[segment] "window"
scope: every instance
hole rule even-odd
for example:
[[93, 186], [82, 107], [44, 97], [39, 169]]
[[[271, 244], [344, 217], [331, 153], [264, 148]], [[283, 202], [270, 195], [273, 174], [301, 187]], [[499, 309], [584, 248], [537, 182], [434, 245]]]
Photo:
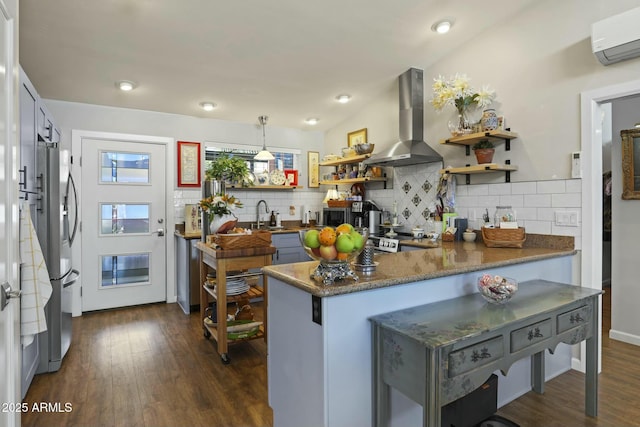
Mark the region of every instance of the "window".
[[100, 159], [101, 175], [100, 183], [149, 183], [149, 165], [150, 155], [147, 153], [106, 152], [100, 152]]
[[251, 146], [234, 144], [209, 142], [205, 144], [205, 170], [209, 167], [210, 163], [222, 154], [227, 154], [245, 159], [251, 171], [255, 174], [265, 171], [278, 169], [282, 170], [287, 169], [298, 169], [298, 161], [300, 150], [279, 148], [269, 149], [276, 159], [269, 161], [264, 161], [254, 160], [253, 158], [260, 150]]

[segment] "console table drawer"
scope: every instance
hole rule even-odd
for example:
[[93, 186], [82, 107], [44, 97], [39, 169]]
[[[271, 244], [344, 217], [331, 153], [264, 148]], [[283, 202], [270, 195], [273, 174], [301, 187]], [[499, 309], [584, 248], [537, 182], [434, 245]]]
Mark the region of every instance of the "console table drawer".
[[490, 363], [503, 357], [503, 336], [501, 335], [491, 339], [475, 344], [453, 352], [449, 353], [448, 358], [448, 373], [451, 378]]
[[590, 307], [587, 305], [578, 308], [565, 313], [561, 314], [557, 316], [557, 328], [558, 334], [568, 330], [584, 324], [588, 323], [590, 316]]
[[510, 333], [511, 343], [511, 353], [518, 351], [547, 339], [552, 335], [552, 322], [550, 318], [513, 331]]

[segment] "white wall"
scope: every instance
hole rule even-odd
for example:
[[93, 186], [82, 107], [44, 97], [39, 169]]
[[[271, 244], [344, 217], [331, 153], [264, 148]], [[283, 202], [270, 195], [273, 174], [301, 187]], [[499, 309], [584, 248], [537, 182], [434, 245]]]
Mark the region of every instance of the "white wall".
[[637, 285], [637, 247], [636, 243], [640, 237], [640, 200], [622, 200], [622, 171], [621, 144], [620, 131], [624, 129], [632, 129], [636, 123], [640, 122], [640, 96], [635, 96], [612, 101], [612, 138], [612, 178], [613, 182], [612, 195], [612, 244], [611, 265], [612, 319], [610, 336], [615, 339], [619, 339], [640, 345], [640, 319], [637, 308], [637, 303], [640, 299], [640, 289]]

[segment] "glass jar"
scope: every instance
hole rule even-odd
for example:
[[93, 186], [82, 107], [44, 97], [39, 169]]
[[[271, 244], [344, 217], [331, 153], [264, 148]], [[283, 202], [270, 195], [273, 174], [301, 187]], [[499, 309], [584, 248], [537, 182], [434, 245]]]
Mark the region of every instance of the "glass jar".
[[516, 218], [515, 211], [513, 211], [511, 206], [496, 206], [496, 211], [494, 215], [494, 226], [499, 227], [501, 222], [515, 222]]

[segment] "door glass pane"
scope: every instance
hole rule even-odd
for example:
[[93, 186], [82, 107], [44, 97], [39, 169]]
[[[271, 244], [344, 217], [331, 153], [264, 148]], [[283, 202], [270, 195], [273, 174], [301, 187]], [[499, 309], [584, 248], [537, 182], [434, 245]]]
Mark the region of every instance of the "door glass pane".
[[146, 252], [145, 254], [125, 255], [102, 255], [102, 263], [101, 281], [102, 287], [111, 287], [120, 285], [149, 284], [149, 263], [150, 255]]
[[150, 208], [148, 204], [101, 204], [101, 222], [100, 235], [144, 233], [149, 233], [149, 212]]
[[149, 183], [149, 167], [150, 155], [145, 153], [101, 152], [101, 163], [100, 182], [103, 183]]

